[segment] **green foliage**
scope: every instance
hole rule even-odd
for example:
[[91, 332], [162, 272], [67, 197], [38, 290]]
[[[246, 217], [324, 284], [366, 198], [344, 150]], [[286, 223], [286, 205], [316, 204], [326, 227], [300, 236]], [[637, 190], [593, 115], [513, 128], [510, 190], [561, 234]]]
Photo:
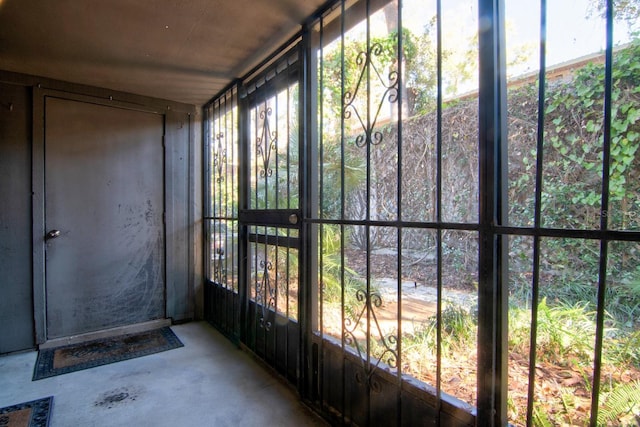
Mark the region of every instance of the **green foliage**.
[[[630, 29], [637, 28], [638, 24], [638, 16], [640, 16], [640, 0], [615, 0], [612, 2], [613, 6], [614, 19], [617, 21], [627, 22], [626, 23]], [[595, 0], [590, 3], [590, 7], [589, 16], [598, 15], [604, 19], [606, 16], [607, 0]]]
[[341, 186], [344, 186], [345, 196], [349, 194], [361, 184], [365, 180], [366, 174], [366, 158], [353, 151], [352, 147], [348, 147], [343, 151], [342, 145], [336, 140], [324, 140], [321, 147], [322, 155], [321, 196], [322, 205], [321, 208], [321, 218], [339, 218], [342, 209]]
[[[328, 121], [332, 117], [340, 117], [343, 113], [343, 95], [348, 92], [353, 92], [363, 71], [363, 54], [369, 50], [371, 54], [371, 62], [382, 78], [390, 78], [391, 74], [398, 71], [398, 60], [402, 59], [404, 68], [401, 82], [408, 102], [409, 116], [419, 112], [423, 113], [433, 108], [436, 94], [435, 50], [428, 31], [421, 35], [416, 35], [404, 27], [401, 32], [393, 31], [383, 37], [375, 37], [370, 40], [368, 48], [364, 39], [351, 39], [345, 36], [344, 43], [340, 40], [323, 52], [322, 65], [323, 99]], [[402, 56], [398, 59], [398, 35], [402, 34]], [[376, 77], [371, 75], [371, 80], [375, 81]]]
[[[448, 303], [442, 312], [441, 319], [442, 323], [441, 327], [442, 335], [442, 347], [445, 352], [463, 349], [475, 348], [475, 344], [477, 331], [477, 316], [463, 307], [453, 303]], [[428, 320], [414, 327], [413, 333], [408, 334], [404, 334], [402, 341], [403, 349], [409, 359], [413, 359], [410, 354], [419, 354], [426, 351], [431, 354], [435, 354], [437, 350], [437, 316], [431, 316]]]
[[347, 313], [354, 312], [354, 308], [359, 305], [356, 296], [356, 291], [365, 287], [363, 280], [358, 276], [357, 272], [345, 265], [340, 256], [341, 241], [338, 227], [324, 225], [321, 230], [322, 242], [322, 293], [323, 303], [337, 305], [342, 304], [344, 297], [344, 305]]
[[533, 424], [538, 427], [553, 427], [554, 425], [549, 419], [545, 411], [537, 407], [534, 407], [533, 412]]
[[474, 341], [477, 329], [477, 317], [464, 308], [455, 304], [447, 304], [446, 308], [442, 312], [442, 330], [445, 335], [462, 343]]
[[[299, 125], [297, 116], [298, 110], [298, 87], [296, 83], [265, 102], [273, 111], [272, 115], [268, 116], [270, 135], [270, 140], [263, 142], [262, 150], [269, 153], [257, 152], [251, 154], [255, 156], [252, 172], [255, 176], [251, 196], [252, 207], [259, 209], [280, 209], [297, 208], [299, 197], [299, 168]], [[266, 122], [262, 119], [256, 119], [257, 123], [253, 124], [252, 128], [257, 128], [260, 133]], [[267, 156], [269, 160], [267, 165], [271, 172], [264, 171], [264, 160]], [[279, 103], [279, 108], [273, 108]], [[277, 124], [280, 129], [274, 129]]]
[[623, 384], [619, 384], [609, 393], [604, 395], [604, 401], [599, 409], [598, 416], [598, 425], [609, 425], [609, 423], [617, 422], [622, 425], [632, 425], [640, 422], [640, 379], [632, 382]]
[[550, 307], [547, 303], [547, 299], [543, 298], [538, 305], [538, 316], [537, 343], [540, 355], [544, 355], [544, 359], [557, 363], [561, 363], [569, 356], [574, 356], [584, 361], [589, 361], [593, 351], [593, 339], [596, 330], [595, 313], [587, 310], [587, 303], [577, 303], [572, 306], [561, 303]]
[[621, 366], [628, 365], [640, 368], [640, 329], [633, 332], [623, 329], [614, 331], [607, 337], [607, 341], [603, 351], [605, 359], [610, 362]]
[[[570, 82], [549, 85], [546, 103], [546, 139], [550, 144], [546, 151], [545, 171], [550, 179], [545, 184], [544, 192], [545, 212], [550, 212], [560, 206], [567, 206], [577, 214], [572, 217], [565, 215], [561, 217], [569, 221], [569, 226], [590, 227], [598, 226], [600, 217], [599, 212], [601, 200], [601, 181], [604, 135], [604, 117], [602, 112], [604, 108], [605, 70], [604, 64], [590, 63], [576, 71]], [[638, 151], [640, 144], [640, 42], [636, 40], [628, 47], [615, 52], [612, 74], [611, 145], [608, 169], [610, 201], [617, 209], [601, 213], [614, 223], [623, 223], [624, 208], [636, 203], [635, 198], [640, 190], [640, 181]], [[581, 215], [580, 211], [594, 212], [591, 218]], [[559, 219], [549, 218], [551, 225], [559, 224]]]
[[[613, 53], [610, 163], [606, 170], [609, 177], [609, 208], [605, 211], [601, 205], [604, 146], [604, 112], [605, 68], [603, 63], [592, 63], [574, 70], [571, 79], [549, 82], [546, 91], [543, 179], [542, 194], [542, 223], [544, 227], [567, 229], [599, 229], [601, 220], [606, 218], [609, 228], [631, 230], [640, 229], [640, 153], [640, 39], [636, 38], [627, 46]], [[568, 307], [588, 313], [596, 310], [596, 291], [601, 249], [595, 242], [582, 239], [543, 239], [540, 258], [541, 278], [540, 296], [543, 302], [539, 316], [543, 328]], [[616, 341], [618, 345], [604, 348], [608, 359], [637, 364], [638, 352], [632, 350], [637, 342], [640, 313], [640, 255], [637, 244], [610, 243], [608, 254], [606, 299], [608, 339]], [[510, 179], [510, 201], [520, 209], [511, 211], [511, 221], [518, 224], [532, 224], [534, 183], [530, 176], [536, 172], [535, 126], [532, 133], [523, 124], [527, 118], [536, 116], [536, 86], [532, 84], [511, 91], [509, 111], [511, 129], [519, 136], [510, 140], [511, 148], [521, 160], [509, 159], [516, 173]], [[515, 307], [530, 304], [530, 275], [514, 274], [511, 292], [512, 303]], [[517, 237], [512, 258], [519, 269], [530, 270], [530, 243], [519, 244]], [[573, 337], [554, 335], [550, 329], [546, 345], [564, 352], [562, 342]]]

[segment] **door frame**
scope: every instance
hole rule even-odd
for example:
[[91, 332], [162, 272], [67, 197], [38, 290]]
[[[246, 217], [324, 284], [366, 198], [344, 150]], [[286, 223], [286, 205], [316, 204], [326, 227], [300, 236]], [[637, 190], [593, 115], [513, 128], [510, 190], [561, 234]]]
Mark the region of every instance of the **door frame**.
[[[305, 242], [306, 214], [305, 209], [308, 196], [306, 192], [308, 176], [306, 172], [308, 161], [306, 154], [308, 132], [305, 132], [306, 112], [304, 93], [305, 56], [302, 42], [298, 41], [289, 45], [287, 49], [268, 67], [240, 86], [241, 90], [238, 101], [240, 107], [239, 120], [239, 198], [240, 202], [238, 216], [239, 242], [239, 299], [240, 309], [239, 340], [242, 346], [252, 352], [257, 350], [251, 347], [256, 341], [254, 326], [251, 313], [252, 304], [257, 307], [257, 302], [251, 300], [251, 275], [252, 267], [249, 247], [253, 242], [296, 249], [298, 254], [298, 297], [297, 320], [286, 318], [287, 324], [292, 328], [286, 328], [287, 337], [294, 333], [297, 347], [295, 370], [290, 367], [283, 374], [302, 391], [304, 387], [306, 346], [304, 340], [307, 321], [307, 299], [310, 284], [307, 280], [309, 276], [306, 272], [308, 263], [308, 246]], [[255, 153], [251, 153], [253, 146], [250, 136], [250, 112], [264, 100], [277, 96], [280, 91], [285, 90], [293, 84], [298, 86], [297, 102], [298, 166], [298, 206], [290, 208], [251, 208], [250, 192], [252, 171], [250, 169], [250, 160]], [[289, 238], [285, 237], [281, 239], [276, 236], [264, 234], [249, 234], [249, 228], [253, 226], [297, 230], [299, 236]], [[283, 357], [290, 358], [289, 349], [285, 348]], [[274, 309], [273, 315], [277, 318], [282, 316]], [[292, 215], [296, 216], [296, 222], [289, 222]]]
[[[166, 136], [167, 116], [166, 112], [159, 108], [121, 100], [116, 100], [111, 96], [104, 98], [66, 92], [59, 90], [33, 87], [32, 172], [32, 251], [33, 273], [33, 297], [35, 340], [37, 346], [48, 341], [47, 326], [46, 287], [46, 242], [44, 237], [46, 233], [45, 222], [46, 207], [45, 180], [45, 136], [46, 116], [45, 105], [47, 97], [55, 98], [140, 112], [159, 114], [163, 116], [164, 129], [162, 134]], [[167, 281], [168, 260], [167, 223], [168, 214], [171, 204], [167, 203], [168, 197], [172, 197], [167, 188], [167, 170], [168, 155], [165, 143], [163, 141], [163, 156], [164, 160], [162, 176], [165, 177], [163, 185], [163, 197], [164, 237], [164, 269], [163, 274], [165, 278], [165, 316], [170, 316], [167, 309], [169, 298], [169, 287]]]

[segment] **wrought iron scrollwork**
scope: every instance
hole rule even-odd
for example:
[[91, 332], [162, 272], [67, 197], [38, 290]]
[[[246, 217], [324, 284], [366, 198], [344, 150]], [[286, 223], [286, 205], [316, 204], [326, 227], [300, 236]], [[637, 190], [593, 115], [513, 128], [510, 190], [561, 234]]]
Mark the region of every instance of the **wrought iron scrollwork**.
[[272, 107], [268, 107], [260, 112], [259, 116], [262, 121], [262, 126], [261, 133], [256, 138], [256, 152], [262, 161], [262, 167], [259, 172], [261, 178], [272, 176], [273, 172], [269, 164], [270, 163], [271, 151], [275, 151], [277, 146], [277, 130], [270, 130], [270, 121], [269, 119], [272, 114]]
[[[382, 361], [392, 368], [396, 368], [398, 361], [398, 341], [396, 335], [390, 334], [385, 336], [380, 325], [374, 308], [380, 308], [382, 305], [382, 299], [379, 293], [375, 292], [369, 293], [364, 290], [360, 289], [356, 291], [356, 299], [363, 304], [360, 310], [355, 314], [354, 318], [346, 317], [344, 320], [344, 340], [346, 344], [355, 348], [363, 365], [362, 367], [364, 375], [360, 372], [356, 372], [356, 381], [362, 384], [366, 384], [372, 391], [377, 392], [381, 391], [380, 386], [374, 378], [374, 374]], [[374, 362], [371, 362], [371, 355], [368, 349], [369, 354], [364, 354], [360, 344], [357, 339], [356, 335], [356, 331], [361, 322], [365, 319], [370, 322], [369, 324], [375, 327], [383, 349], [381, 353], [376, 357]], [[367, 330], [366, 340], [372, 339], [372, 334], [369, 327]]]
[[258, 280], [256, 280], [255, 287], [255, 298], [257, 306], [260, 307], [261, 312], [261, 316], [259, 320], [260, 327], [261, 327], [269, 331], [273, 323], [267, 320], [268, 312], [269, 308], [275, 308], [276, 302], [276, 291], [272, 286], [269, 272], [273, 270], [273, 264], [269, 261], [261, 260], [259, 265], [262, 270], [262, 277]]
[[214, 149], [213, 158], [213, 165], [215, 169], [215, 174], [217, 175], [215, 181], [219, 183], [223, 182], [225, 178], [223, 174], [223, 168], [226, 161], [226, 150], [223, 144], [224, 137], [224, 133], [218, 133], [216, 136], [217, 143]]
[[[355, 144], [361, 148], [368, 144], [377, 145], [381, 143], [383, 139], [383, 134], [378, 130], [374, 130], [382, 107], [386, 98], [391, 104], [398, 100], [399, 76], [396, 70], [389, 72], [386, 81], [382, 76], [380, 71], [373, 61], [373, 57], [380, 56], [383, 51], [383, 47], [380, 43], [376, 43], [370, 46], [368, 50], [359, 52], [356, 58], [356, 64], [361, 68], [355, 88], [351, 91], [345, 92], [343, 96], [343, 118], [349, 120], [354, 115], [358, 120], [362, 128], [363, 132], [356, 137]], [[362, 88], [365, 79], [370, 79], [373, 76], [378, 79], [385, 90], [377, 105], [372, 119], [370, 114], [362, 115], [354, 102]], [[365, 102], [366, 110], [373, 104], [369, 98], [371, 95], [369, 90], [367, 90]]]

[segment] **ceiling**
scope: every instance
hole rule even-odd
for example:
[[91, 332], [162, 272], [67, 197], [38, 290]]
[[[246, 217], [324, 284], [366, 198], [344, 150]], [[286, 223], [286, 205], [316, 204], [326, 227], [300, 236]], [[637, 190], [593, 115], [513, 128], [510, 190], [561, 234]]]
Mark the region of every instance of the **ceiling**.
[[234, 79], [243, 75], [298, 31], [302, 22], [327, 0], [0, 0], [0, 70], [17, 72], [198, 105], [202, 105]]

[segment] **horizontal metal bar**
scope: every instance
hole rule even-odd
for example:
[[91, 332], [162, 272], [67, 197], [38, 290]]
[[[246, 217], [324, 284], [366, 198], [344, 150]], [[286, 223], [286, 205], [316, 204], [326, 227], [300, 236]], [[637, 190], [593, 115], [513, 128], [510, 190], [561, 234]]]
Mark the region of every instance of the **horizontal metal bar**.
[[286, 247], [298, 249], [300, 248], [300, 239], [297, 237], [292, 237], [272, 235], [259, 234], [255, 233], [251, 233], [247, 235], [250, 242], [265, 244], [282, 247]]
[[238, 219], [238, 217], [221, 216], [203, 216], [203, 220], [218, 221], [237, 221]]
[[339, 219], [335, 220], [329, 219], [317, 219], [306, 219], [305, 222], [313, 224], [336, 225], [356, 226], [361, 225], [384, 227], [418, 228], [429, 229], [446, 229], [457, 230], [476, 231], [480, 229], [479, 224], [469, 223], [448, 223], [426, 222], [392, 221], [370, 220], [353, 220]]
[[271, 226], [289, 228], [294, 228], [299, 229], [302, 217], [300, 209], [276, 209], [254, 210], [248, 209], [250, 210], [239, 210], [239, 221], [245, 225], [254, 225]]
[[[593, 229], [564, 229], [525, 227], [504, 226], [494, 226], [489, 229], [493, 234], [502, 235], [578, 238], [594, 240], [625, 241], [640, 241], [640, 231], [607, 230]], [[421, 229], [475, 231], [481, 230], [480, 224], [460, 223], [454, 223], [386, 221], [312, 219], [307, 219], [306, 222], [315, 224], [357, 226], [362, 226], [367, 225], [381, 227], [416, 228]]]
[[494, 234], [509, 235], [534, 236], [547, 237], [556, 237], [575, 238], [595, 240], [624, 241], [636, 241], [640, 240], [640, 231], [601, 230], [599, 229], [571, 229], [537, 228], [515, 227], [499, 226], [493, 228]]

